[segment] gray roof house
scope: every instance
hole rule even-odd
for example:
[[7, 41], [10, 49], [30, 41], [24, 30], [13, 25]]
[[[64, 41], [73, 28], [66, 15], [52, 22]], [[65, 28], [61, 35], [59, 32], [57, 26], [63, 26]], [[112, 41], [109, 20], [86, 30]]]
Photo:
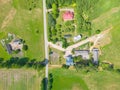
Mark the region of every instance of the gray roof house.
[[98, 60], [99, 50], [96, 48], [92, 50], [93, 56], [93, 62], [94, 64], [98, 64]]
[[71, 56], [67, 56], [66, 59], [66, 65], [70, 66], [74, 65], [72, 56], [70, 55]]
[[11, 54], [12, 52], [12, 48], [10, 44], [6, 44], [6, 48], [8, 53]]
[[75, 50], [75, 56], [82, 56], [83, 60], [84, 58], [85, 60], [90, 59], [89, 52], [89, 50]]

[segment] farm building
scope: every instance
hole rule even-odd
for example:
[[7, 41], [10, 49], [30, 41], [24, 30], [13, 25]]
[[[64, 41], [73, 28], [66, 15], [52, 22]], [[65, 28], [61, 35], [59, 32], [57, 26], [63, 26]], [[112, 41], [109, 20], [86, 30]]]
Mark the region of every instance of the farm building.
[[83, 59], [86, 60], [90, 59], [89, 52], [89, 50], [75, 50], [75, 56], [82, 56]]
[[80, 35], [74, 37], [74, 42], [80, 41], [79, 40], [83, 37]]
[[74, 13], [70, 11], [66, 11], [63, 15], [63, 20], [66, 21], [73, 20], [74, 18]]
[[72, 56], [70, 55], [71, 56], [67, 56], [66, 59], [66, 65], [70, 66], [73, 65], [74, 65]]
[[99, 50], [95, 48], [95, 49], [92, 50], [93, 56], [93, 62], [94, 64], [98, 64], [98, 60]]

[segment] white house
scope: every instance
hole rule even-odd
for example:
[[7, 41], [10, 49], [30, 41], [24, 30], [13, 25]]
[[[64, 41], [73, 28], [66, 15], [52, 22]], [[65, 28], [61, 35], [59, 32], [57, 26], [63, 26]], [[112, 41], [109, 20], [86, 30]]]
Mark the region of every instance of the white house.
[[79, 40], [83, 37], [80, 35], [74, 37], [74, 42], [80, 41]]

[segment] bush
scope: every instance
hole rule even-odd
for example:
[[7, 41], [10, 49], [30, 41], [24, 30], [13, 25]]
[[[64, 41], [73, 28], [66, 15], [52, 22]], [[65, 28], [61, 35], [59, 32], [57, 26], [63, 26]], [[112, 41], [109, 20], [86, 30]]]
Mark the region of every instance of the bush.
[[53, 17], [51, 13], [48, 13], [48, 27], [55, 27], [56, 23], [56, 21]]
[[101, 31], [102, 30], [96, 30], [96, 34], [99, 34]]
[[23, 50], [27, 51], [28, 50], [28, 46], [27, 45], [23, 45]]

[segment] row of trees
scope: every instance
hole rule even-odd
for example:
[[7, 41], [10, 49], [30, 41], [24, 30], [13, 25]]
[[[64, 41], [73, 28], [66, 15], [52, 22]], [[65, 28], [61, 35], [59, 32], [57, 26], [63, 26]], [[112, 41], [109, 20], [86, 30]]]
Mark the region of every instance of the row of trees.
[[67, 6], [72, 4], [76, 2], [76, 0], [46, 0], [47, 7], [48, 9], [52, 8], [52, 4], [54, 3], [61, 7], [62, 6]]
[[0, 67], [3, 68], [20, 68], [24, 67], [29, 68], [40, 69], [44, 67], [45, 66], [44, 61], [40, 61], [42, 62], [35, 60], [37, 59], [34, 59], [30, 60], [29, 58], [25, 57], [23, 58], [13, 57], [8, 60], [4, 60], [3, 58], [0, 58]]

